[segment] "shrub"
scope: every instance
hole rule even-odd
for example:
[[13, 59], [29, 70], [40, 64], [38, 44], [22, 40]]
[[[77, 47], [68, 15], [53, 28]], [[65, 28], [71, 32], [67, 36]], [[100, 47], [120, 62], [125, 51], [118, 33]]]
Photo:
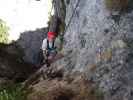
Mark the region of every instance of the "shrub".
[[26, 100], [26, 96], [27, 92], [21, 88], [21, 87], [18, 83], [17, 85], [13, 85], [2, 87], [0, 90], [0, 100]]
[[126, 10], [128, 7], [128, 0], [105, 0], [105, 2], [107, 9], [111, 10], [116, 11]]
[[8, 33], [9, 27], [7, 27], [6, 23], [2, 20], [0, 18], [0, 43], [7, 43], [8, 42], [8, 38], [9, 34]]

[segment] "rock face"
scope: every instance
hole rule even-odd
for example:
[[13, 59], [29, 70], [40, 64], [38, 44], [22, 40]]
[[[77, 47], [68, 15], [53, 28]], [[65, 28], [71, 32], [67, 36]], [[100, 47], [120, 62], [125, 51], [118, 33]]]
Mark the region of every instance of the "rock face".
[[40, 28], [42, 29], [37, 29], [34, 31], [29, 31], [22, 33], [19, 40], [17, 41], [18, 45], [19, 45], [23, 48], [24, 52], [24, 58], [23, 56], [24, 61], [30, 63], [34, 64], [38, 64], [40, 62], [41, 58], [40, 54], [41, 50], [41, 47], [43, 39], [46, 37], [47, 29], [48, 28]]
[[[133, 26], [132, 22], [133, 20], [133, 12], [131, 6], [132, 2], [133, 1], [129, 0], [129, 7], [127, 4], [126, 10], [121, 9], [114, 11], [116, 10], [111, 10], [107, 9], [105, 4], [105, 0], [64, 0], [65, 5], [66, 9], [65, 8], [66, 14], [65, 20], [66, 26], [66, 31], [64, 35], [64, 45], [63, 49], [66, 56], [62, 59], [53, 65], [62, 67], [66, 69], [66, 73], [68, 73], [76, 71], [84, 72], [88, 79], [94, 81], [96, 85], [98, 85], [105, 95], [105, 100], [132, 100], [133, 92], [133, 85], [132, 87], [133, 79], [132, 56], [133, 52], [132, 54], [133, 45], [132, 47], [133, 39], [133, 34], [132, 36]], [[62, 12], [56, 11], [60, 14]], [[57, 7], [56, 4], [55, 7]]]
[[5, 78], [17, 81], [23, 81], [29, 77], [29, 75], [30, 75], [35, 72], [37, 67], [34, 65], [42, 63], [41, 62], [42, 56], [41, 51], [41, 47], [43, 39], [46, 37], [47, 28], [41, 28], [43, 29], [38, 29], [34, 31], [29, 31], [22, 33], [20, 38], [19, 40], [8, 45], [4, 44], [0, 44], [0, 78]]
[[28, 63], [26, 63], [22, 60], [23, 52], [18, 47], [16, 44], [4, 45], [6, 44], [0, 44], [0, 78], [4, 78], [8, 80], [8, 79], [10, 80], [19, 81], [17, 82], [22, 81], [24, 81], [29, 75], [35, 71], [35, 70], [34, 66]]

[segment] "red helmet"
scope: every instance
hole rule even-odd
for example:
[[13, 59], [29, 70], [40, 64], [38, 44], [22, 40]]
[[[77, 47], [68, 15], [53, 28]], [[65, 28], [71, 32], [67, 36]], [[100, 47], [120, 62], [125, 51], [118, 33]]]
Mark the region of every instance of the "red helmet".
[[48, 32], [47, 37], [48, 35], [48, 39], [52, 39], [55, 38], [56, 34], [55, 32]]

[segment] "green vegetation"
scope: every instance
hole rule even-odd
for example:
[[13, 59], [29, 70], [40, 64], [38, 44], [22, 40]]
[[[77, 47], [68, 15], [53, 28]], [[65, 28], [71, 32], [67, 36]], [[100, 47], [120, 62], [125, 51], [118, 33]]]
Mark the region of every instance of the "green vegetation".
[[92, 90], [92, 95], [94, 92], [94, 94], [98, 99], [99, 100], [103, 100], [104, 96], [104, 95], [103, 91], [98, 88], [95, 88], [93, 92]]
[[66, 15], [66, 8], [65, 1], [63, 0], [61, 0], [62, 3], [61, 12], [63, 20], [64, 22]]
[[[60, 20], [61, 21], [59, 25], [59, 31], [58, 29], [59, 33], [59, 37], [61, 42], [60, 52], [62, 50], [64, 42], [64, 36], [65, 32], [64, 34], [66, 26], [65, 20], [66, 14], [66, 8], [65, 1], [63, 0], [61, 0], [62, 4], [61, 8], [61, 12], [60, 12], [62, 16]], [[67, 3], [71, 2], [69, 1], [71, 0], [67, 0]]]
[[27, 94], [29, 93], [25, 92], [27, 91], [22, 89], [20, 84], [16, 84], [18, 85], [14, 85], [10, 86], [12, 85], [3, 87], [0, 89], [0, 100], [26, 100], [27, 98]]
[[8, 36], [9, 36], [8, 32], [9, 28], [4, 21], [0, 19], [0, 43], [8, 43]]
[[107, 9], [111, 10], [118, 11], [126, 10], [128, 7], [129, 1], [127, 0], [105, 0], [105, 2]]

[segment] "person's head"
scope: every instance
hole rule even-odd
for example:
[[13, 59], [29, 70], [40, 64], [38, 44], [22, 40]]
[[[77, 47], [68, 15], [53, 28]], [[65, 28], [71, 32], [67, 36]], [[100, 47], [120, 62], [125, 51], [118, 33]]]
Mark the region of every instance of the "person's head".
[[54, 32], [48, 32], [47, 36], [49, 41], [53, 41], [55, 38], [56, 37], [56, 33]]

